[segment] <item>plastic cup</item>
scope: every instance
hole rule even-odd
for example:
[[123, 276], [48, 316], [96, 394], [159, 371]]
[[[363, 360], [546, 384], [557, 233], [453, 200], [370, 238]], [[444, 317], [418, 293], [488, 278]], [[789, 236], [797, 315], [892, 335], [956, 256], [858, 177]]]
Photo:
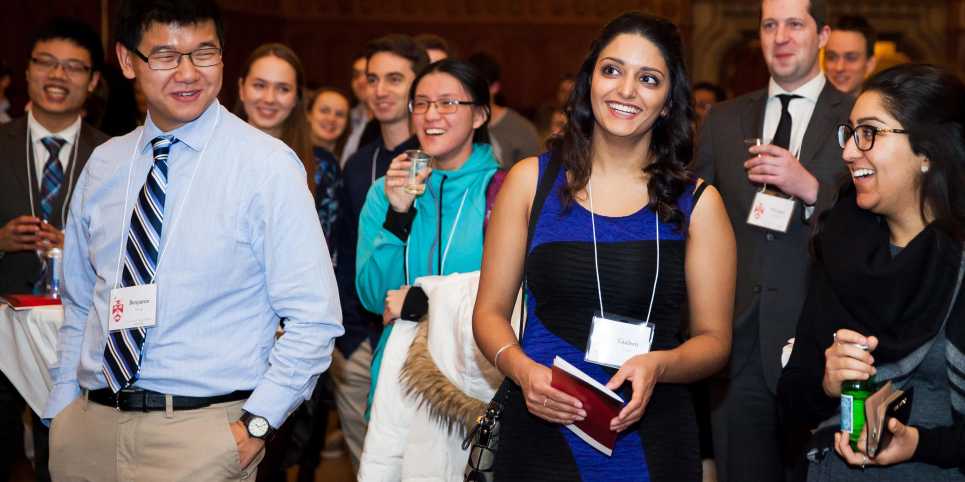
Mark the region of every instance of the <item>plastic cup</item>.
[[428, 167], [431, 157], [423, 151], [419, 150], [407, 150], [405, 153], [410, 163], [407, 181], [404, 187], [405, 192], [417, 196], [423, 194], [425, 190], [425, 184], [418, 179], [419, 174]]

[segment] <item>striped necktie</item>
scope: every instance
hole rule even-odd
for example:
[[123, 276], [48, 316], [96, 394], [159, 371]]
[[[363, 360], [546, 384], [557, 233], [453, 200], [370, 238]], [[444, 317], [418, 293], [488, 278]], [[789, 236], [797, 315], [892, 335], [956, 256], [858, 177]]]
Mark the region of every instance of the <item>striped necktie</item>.
[[65, 140], [59, 137], [52, 136], [48, 136], [41, 139], [42, 143], [47, 150], [49, 155], [43, 169], [43, 175], [41, 183], [40, 198], [40, 209], [41, 217], [46, 220], [52, 219], [56, 197], [59, 193], [64, 180], [64, 171], [59, 158], [59, 154], [62, 147], [66, 144]]
[[[141, 191], [132, 214], [125, 251], [121, 286], [126, 287], [153, 283], [158, 262], [167, 181], [168, 157], [171, 146], [178, 141], [172, 136], [158, 136], [151, 141], [154, 160], [153, 166]], [[141, 351], [146, 335], [145, 328], [139, 327], [109, 332], [105, 350], [103, 372], [111, 389], [116, 392], [131, 385], [137, 378], [141, 357]]]

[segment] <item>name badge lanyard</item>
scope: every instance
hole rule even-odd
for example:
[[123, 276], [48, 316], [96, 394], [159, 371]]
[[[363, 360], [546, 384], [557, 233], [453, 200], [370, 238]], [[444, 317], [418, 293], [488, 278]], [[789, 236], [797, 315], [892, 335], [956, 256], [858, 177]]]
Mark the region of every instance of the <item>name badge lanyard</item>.
[[[464, 192], [446, 242], [446, 246], [444, 250], [438, 274], [445, 274], [444, 268], [447, 260], [448, 254], [452, 244], [452, 240], [457, 229], [469, 191], [468, 187]], [[411, 237], [406, 240], [404, 252], [404, 268], [406, 284], [411, 286], [409, 263], [409, 243]], [[440, 209], [439, 216], [442, 217], [442, 212]]]
[[587, 190], [589, 202], [594, 255], [594, 264], [600, 310], [599, 314], [593, 317], [584, 360], [596, 364], [617, 368], [634, 356], [650, 352], [655, 330], [650, 320], [659, 278], [660, 266], [660, 223], [658, 213], [654, 211], [656, 247], [656, 266], [651, 298], [647, 311], [646, 319], [642, 321], [616, 315], [607, 315], [604, 309], [598, 259], [598, 250], [591, 182], [587, 182]]
[[[61, 210], [61, 224], [63, 228], [66, 223], [66, 213], [74, 185], [74, 175], [79, 142], [80, 130], [84, 127], [80, 126], [75, 134], [66, 172], [67, 184], [67, 188]], [[32, 142], [32, 135], [29, 125], [27, 131], [25, 150], [26, 168], [28, 183], [28, 196], [31, 213], [31, 216], [36, 217], [33, 193], [33, 181], [31, 165], [31, 159], [35, 157], [32, 154], [31, 146]], [[42, 182], [42, 174], [38, 176]]]
[[[173, 241], [175, 232], [187, 201], [192, 186], [199, 168], [202, 163], [215, 131], [220, 122], [222, 114], [219, 106], [215, 121], [207, 140], [199, 155], [198, 160], [193, 170], [182, 199], [177, 209], [168, 234], [169, 239]], [[118, 289], [120, 280], [122, 264], [131, 215], [129, 214], [122, 220], [118, 256], [115, 271], [115, 278], [111, 289]], [[141, 144], [146, 126], [141, 131], [132, 152], [125, 194], [124, 208], [123, 213], [127, 213], [133, 176], [133, 169]], [[159, 239], [158, 261], [151, 284], [156, 284], [161, 265], [164, 259], [163, 254], [167, 250], [167, 245], [161, 246]], [[150, 176], [150, 168], [147, 175]]]

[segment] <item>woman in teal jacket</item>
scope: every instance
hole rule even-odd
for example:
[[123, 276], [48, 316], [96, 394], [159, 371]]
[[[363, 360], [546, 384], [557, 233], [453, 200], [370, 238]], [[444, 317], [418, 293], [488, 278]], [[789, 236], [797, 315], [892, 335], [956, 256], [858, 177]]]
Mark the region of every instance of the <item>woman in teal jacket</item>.
[[487, 81], [469, 64], [460, 60], [447, 59], [429, 65], [415, 79], [410, 91], [410, 111], [412, 126], [423, 150], [432, 157], [430, 168], [423, 171], [419, 180], [425, 182], [425, 192], [417, 197], [404, 191], [410, 163], [404, 154], [393, 159], [385, 176], [374, 183], [368, 193], [360, 216], [357, 256], [356, 285], [362, 305], [370, 311], [382, 314], [386, 326], [373, 357], [371, 397], [374, 393], [383, 349], [395, 319], [419, 320], [427, 311], [427, 300], [420, 288], [408, 288], [420, 276], [477, 271], [481, 266], [487, 189], [499, 165], [488, 142], [487, 126], [489, 118], [490, 95]]

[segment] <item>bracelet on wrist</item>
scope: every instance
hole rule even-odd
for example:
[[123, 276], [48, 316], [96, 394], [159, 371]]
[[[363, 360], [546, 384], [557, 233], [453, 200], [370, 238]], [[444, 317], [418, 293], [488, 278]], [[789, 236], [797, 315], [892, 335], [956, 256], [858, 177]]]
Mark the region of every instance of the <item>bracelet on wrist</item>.
[[498, 349], [494, 357], [493, 364], [495, 368], [501, 372], [498, 362], [500, 355], [505, 351], [513, 346], [518, 345], [518, 341], [514, 341], [504, 345]]

